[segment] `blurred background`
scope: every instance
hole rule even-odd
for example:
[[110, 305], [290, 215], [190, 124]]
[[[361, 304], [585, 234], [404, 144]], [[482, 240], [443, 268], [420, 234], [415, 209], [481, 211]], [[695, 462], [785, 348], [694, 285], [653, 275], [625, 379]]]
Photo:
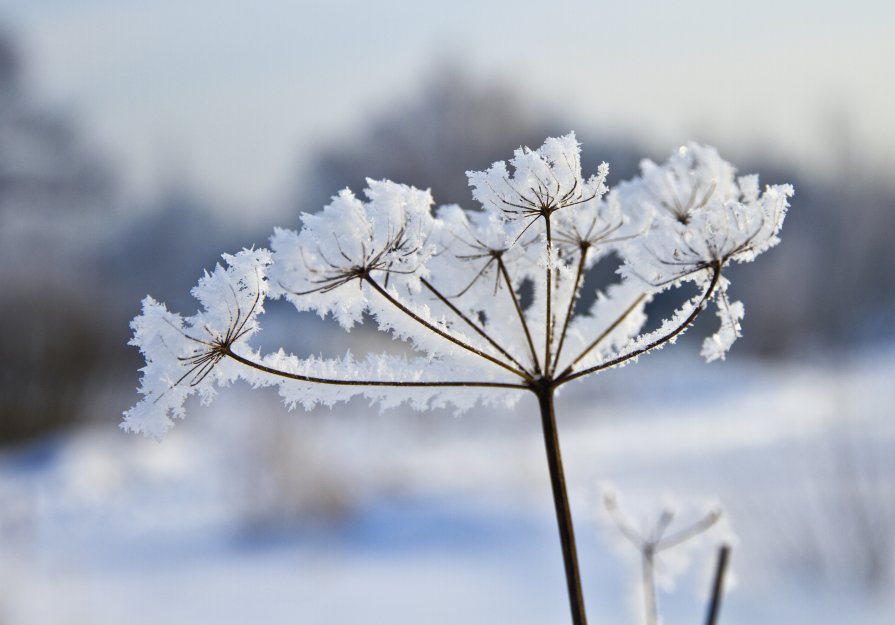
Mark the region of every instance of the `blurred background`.
[[[669, 491], [697, 506], [710, 498], [721, 500], [739, 537], [733, 555], [738, 581], [726, 603], [723, 623], [891, 623], [895, 617], [895, 387], [895, 179], [894, 4], [880, 1], [614, 3], [359, 3], [72, 0], [3, 0], [0, 11], [0, 624], [201, 623], [561, 623], [568, 619], [561, 562], [535, 408], [524, 401], [510, 413], [378, 413], [361, 404], [289, 415], [274, 396], [233, 388], [209, 408], [197, 406], [162, 444], [118, 432], [120, 413], [135, 402], [140, 356], [127, 344], [130, 322], [146, 293], [189, 315], [196, 309], [188, 289], [223, 253], [265, 243], [274, 226], [297, 228], [301, 212], [315, 212], [339, 189], [382, 176], [431, 190], [437, 202], [473, 206], [464, 173], [574, 129], [583, 145], [586, 171], [608, 160], [611, 184], [635, 175], [640, 158], [662, 159], [690, 139], [713, 144], [744, 173], [759, 172], [764, 183], [793, 182], [796, 192], [779, 247], [731, 273], [734, 295], [746, 303], [745, 333], [726, 362], [704, 365], [695, 353], [716, 320], [704, 319], [678, 347], [571, 389], [557, 406], [592, 622], [637, 622], [630, 609], [637, 578], [599, 518], [601, 484], [610, 480], [643, 515]], [[273, 305], [264, 345], [286, 343], [303, 353], [364, 340]], [[712, 553], [696, 557], [689, 581], [661, 600], [669, 623], [701, 619]]]

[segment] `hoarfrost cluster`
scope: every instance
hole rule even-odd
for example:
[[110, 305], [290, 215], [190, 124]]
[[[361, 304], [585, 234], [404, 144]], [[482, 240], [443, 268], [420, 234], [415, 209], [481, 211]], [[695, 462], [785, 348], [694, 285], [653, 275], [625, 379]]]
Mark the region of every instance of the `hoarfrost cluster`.
[[[436, 207], [429, 192], [393, 182], [369, 180], [362, 197], [344, 189], [320, 212], [303, 214], [301, 230], [276, 229], [268, 250], [252, 249], [229, 255], [192, 290], [201, 310], [185, 318], [147, 296], [141, 315], [132, 321], [133, 340], [145, 357], [139, 403], [125, 413], [123, 428], [159, 437], [184, 415], [184, 401], [193, 394], [210, 403], [219, 388], [241, 379], [254, 386], [276, 386], [288, 406], [331, 405], [360, 394], [385, 407], [407, 402], [418, 410], [450, 404], [462, 411], [477, 403], [514, 402], [527, 390], [561, 384], [625, 363], [676, 338], [713, 301], [721, 322], [718, 332], [704, 341], [703, 354], [707, 360], [722, 358], [741, 332], [743, 305], [728, 299], [729, 283], [722, 270], [732, 262], [746, 262], [775, 244], [793, 191], [789, 185], [768, 186], [760, 192], [757, 176], [736, 177], [735, 169], [712, 148], [692, 143], [675, 151], [665, 164], [643, 161], [640, 176], [608, 190], [605, 162], [588, 178], [582, 174], [579, 145], [573, 134], [547, 140], [539, 150], [519, 148], [508, 162], [497, 162], [485, 171], [467, 173], [478, 208], [466, 211], [455, 205]], [[346, 331], [370, 318], [380, 330], [407, 344], [414, 356], [375, 354], [329, 358], [275, 352], [262, 354], [251, 343], [268, 298], [285, 298], [299, 310], [333, 318]], [[691, 282], [700, 290], [669, 318], [647, 333], [645, 308], [655, 294]], [[586, 312], [577, 310], [585, 275], [597, 262], [619, 258], [618, 281], [603, 288]]]

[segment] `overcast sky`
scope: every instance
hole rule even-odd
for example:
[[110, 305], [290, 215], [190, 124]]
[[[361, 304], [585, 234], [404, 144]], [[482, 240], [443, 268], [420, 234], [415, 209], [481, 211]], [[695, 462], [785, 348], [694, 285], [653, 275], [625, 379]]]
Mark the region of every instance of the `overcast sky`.
[[230, 2], [222, 0], [2, 0], [0, 14], [24, 48], [32, 85], [47, 102], [74, 109], [85, 128], [116, 159], [132, 188], [150, 188], [159, 176], [181, 171], [204, 188], [259, 207], [285, 190], [297, 166], [319, 145], [349, 136], [373, 112], [411, 96], [438, 60], [451, 57], [469, 66], [476, 76], [501, 78], [548, 110], [567, 114], [580, 131], [603, 128], [629, 133], [653, 146], [673, 146], [691, 137], [728, 142], [813, 164], [829, 160], [830, 120], [841, 120], [878, 161], [895, 156], [895, 35], [895, 2], [852, 1], [652, 2], [629, 0], [611, 5], [595, 2], [445, 2]]

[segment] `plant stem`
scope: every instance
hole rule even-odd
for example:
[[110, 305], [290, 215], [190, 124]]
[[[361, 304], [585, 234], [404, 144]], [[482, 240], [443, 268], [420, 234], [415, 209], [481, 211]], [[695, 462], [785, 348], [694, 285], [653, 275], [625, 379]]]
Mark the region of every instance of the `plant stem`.
[[515, 291], [513, 284], [506, 267], [502, 260], [498, 257], [497, 261], [499, 270], [507, 285], [509, 293], [511, 297], [531, 352], [535, 373], [541, 373], [539, 361], [525, 317]]
[[729, 560], [730, 552], [730, 545], [723, 545], [719, 550], [709, 607], [705, 625], [716, 625], [719, 613], [723, 591], [725, 575]]
[[564, 344], [566, 336], [573, 314], [574, 307], [578, 299], [580, 287], [584, 273], [588, 248], [581, 249], [574, 283], [572, 292], [566, 312], [564, 321], [558, 345], [555, 354], [553, 363], [550, 370], [551, 376], [555, 374]]
[[653, 547], [650, 545], [648, 549], [643, 551], [642, 558], [642, 577], [643, 593], [645, 613], [645, 621], [647, 625], [657, 625], [658, 621], [657, 593], [654, 570], [654, 554]]
[[563, 469], [554, 410], [554, 388], [551, 382], [542, 380], [540, 385], [534, 389], [538, 397], [553, 496], [564, 561], [566, 579], [573, 625], [586, 625], [587, 622], [581, 584], [573, 526]]
[[530, 379], [528, 374], [476, 348], [453, 336], [444, 330], [422, 318], [401, 302], [367, 274], [362, 279], [385, 299], [413, 320], [450, 342], [499, 366], [517, 375], [524, 380]]
[[228, 347], [222, 353], [233, 360], [253, 369], [279, 377], [310, 383], [343, 386], [398, 387], [421, 388], [454, 387], [473, 387], [519, 389], [530, 389], [528, 385], [500, 382], [466, 381], [432, 381], [366, 380], [336, 379], [305, 375], [276, 369], [237, 354]]
[[703, 311], [719, 283], [722, 266], [720, 260], [712, 268], [712, 277], [702, 297], [689, 316], [672, 331], [646, 345], [626, 354], [614, 358], [601, 364], [580, 371], [568, 373], [557, 377], [557, 384], [563, 384], [583, 376], [616, 366], [639, 356], [669, 341], [687, 329], [690, 325]]
[[421, 283], [443, 303], [472, 329], [483, 338], [487, 341], [521, 370], [527, 373], [527, 371], [523, 365], [489, 335], [477, 324], [466, 315], [455, 305], [429, 282], [425, 278], [421, 278]]
[[603, 332], [571, 363], [566, 367], [562, 373], [555, 377], [558, 379], [563, 378], [567, 375], [573, 372], [575, 366], [582, 360], [610, 334], [645, 300], [646, 294], [640, 296]]
[[552, 235], [550, 217], [548, 212], [544, 217], [545, 221], [546, 237], [547, 269], [546, 267], [546, 323], [544, 364], [543, 371], [548, 374], [551, 370], [551, 350], [553, 337], [552, 296], [553, 268]]

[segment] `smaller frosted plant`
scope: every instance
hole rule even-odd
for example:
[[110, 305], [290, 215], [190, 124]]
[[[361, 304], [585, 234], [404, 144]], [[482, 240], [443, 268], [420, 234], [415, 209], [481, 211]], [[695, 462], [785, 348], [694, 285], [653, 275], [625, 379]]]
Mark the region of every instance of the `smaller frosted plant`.
[[[435, 205], [429, 192], [388, 181], [369, 180], [363, 199], [344, 189], [320, 213], [304, 214], [300, 231], [276, 229], [269, 250], [250, 249], [228, 256], [192, 290], [202, 310], [186, 318], [148, 297], [133, 324], [133, 343], [145, 355], [140, 402], [125, 413], [122, 428], [160, 438], [184, 412], [184, 401], [194, 393], [209, 404], [219, 388], [241, 379], [255, 387], [276, 386], [288, 407], [330, 405], [361, 395], [384, 408], [406, 403], [419, 410], [451, 405], [461, 412], [478, 403], [512, 405], [529, 391], [538, 399], [562, 547], [573, 623], [586, 623], [574, 536], [556, 429], [554, 394], [564, 384], [631, 361], [676, 339], [712, 301], [716, 304], [721, 328], [703, 343], [706, 360], [722, 358], [741, 332], [742, 304], [730, 301], [724, 269], [733, 262], [746, 262], [776, 244], [792, 188], [788, 185], [769, 186], [760, 192], [756, 175], [736, 178], [734, 169], [712, 148], [692, 143], [677, 150], [663, 166], [644, 160], [641, 175], [609, 192], [605, 162], [588, 178], [582, 174], [579, 145], [573, 134], [547, 140], [538, 151], [520, 147], [509, 162], [496, 162], [486, 171], [467, 174], [480, 210]], [[281, 350], [264, 354], [251, 345], [267, 298], [285, 298], [298, 309], [332, 318], [347, 331], [367, 318], [408, 348], [411, 355], [375, 354], [329, 358], [289, 354]], [[657, 293], [693, 283], [699, 292], [654, 329], [645, 332], [646, 306]], [[620, 259], [619, 280], [603, 288], [586, 311], [577, 306], [587, 271], [605, 259]]]
[[610, 490], [604, 493], [603, 501], [607, 521], [625, 542], [621, 547], [624, 552], [635, 552], [639, 563], [642, 598], [641, 622], [645, 625], [660, 625], [658, 599], [659, 589], [669, 591], [673, 590], [676, 577], [688, 568], [690, 555], [688, 551], [709, 539], [708, 533], [713, 529], [715, 534], [711, 542], [721, 542], [719, 559], [712, 591], [708, 624], [714, 625], [717, 614], [733, 533], [721, 522], [723, 514], [720, 506], [713, 506], [706, 512], [684, 524], [676, 523], [677, 506], [672, 503], [666, 503], [651, 525], [640, 525], [621, 509], [616, 493]]

